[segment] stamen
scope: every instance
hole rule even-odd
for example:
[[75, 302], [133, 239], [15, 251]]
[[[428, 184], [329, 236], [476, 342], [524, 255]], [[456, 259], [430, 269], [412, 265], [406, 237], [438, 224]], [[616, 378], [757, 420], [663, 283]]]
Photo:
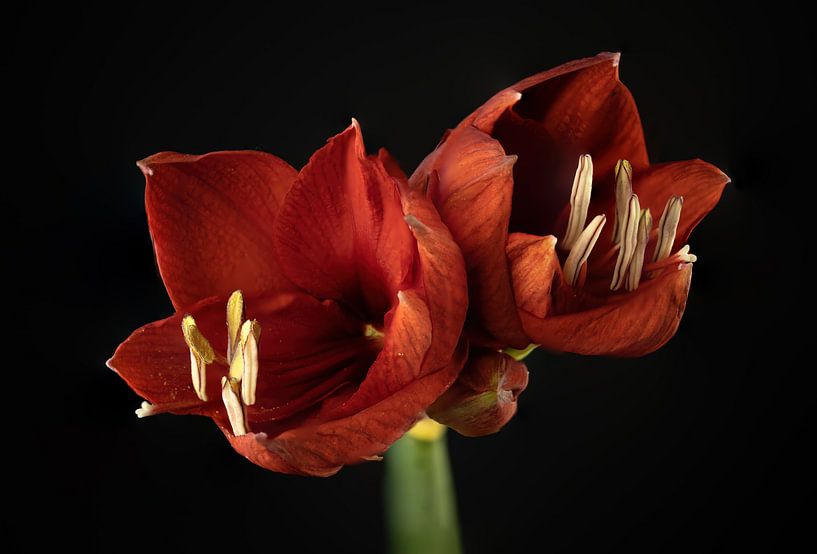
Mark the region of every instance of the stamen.
[[156, 406], [147, 401], [143, 401], [140, 408], [135, 410], [135, 414], [136, 414], [138, 418], [142, 418], [151, 416], [155, 414]]
[[191, 376], [194, 390], [199, 398], [203, 401], [207, 401], [206, 390], [206, 368], [207, 364], [212, 363], [215, 357], [215, 353], [209, 342], [200, 332], [192, 316], [188, 315], [182, 319], [182, 328], [184, 339], [190, 350], [191, 368]]
[[674, 256], [674, 258], [677, 258], [679, 262], [688, 263], [693, 263], [697, 261], [697, 256], [690, 253], [690, 246], [685, 244]]
[[241, 436], [248, 433], [245, 409], [241, 402], [238, 392], [239, 386], [238, 382], [223, 376], [221, 381], [222, 387], [222, 397], [233, 432], [234, 436]]
[[565, 278], [570, 285], [575, 287], [578, 283], [582, 267], [588, 259], [606, 221], [605, 215], [598, 215], [591, 221], [578, 237], [565, 262], [564, 267], [564, 272]]
[[243, 403], [248, 406], [255, 404], [256, 398], [255, 396], [256, 390], [258, 371], [258, 342], [261, 330], [256, 320], [248, 321], [242, 326], [240, 342], [243, 361], [243, 373], [241, 379], [241, 395]]
[[629, 199], [627, 211], [620, 227], [621, 233], [621, 240], [619, 244], [619, 251], [610, 288], [613, 290], [618, 290], [624, 282], [638, 242], [638, 224], [641, 210], [637, 195], [633, 194]]
[[619, 160], [615, 167], [615, 176], [616, 184], [615, 188], [616, 204], [616, 214], [613, 232], [613, 240], [615, 244], [620, 243], [622, 238], [624, 224], [623, 223], [627, 215], [628, 205], [633, 192], [632, 187], [632, 167], [629, 161], [625, 160]]
[[658, 225], [658, 236], [655, 250], [653, 258], [653, 262], [657, 262], [667, 258], [670, 254], [673, 246], [683, 204], [683, 197], [679, 196], [672, 196], [667, 203]]
[[244, 304], [242, 292], [236, 289], [231, 295], [227, 303], [227, 323], [228, 329], [227, 358], [228, 362], [232, 362], [233, 357], [239, 338], [239, 334], [240, 328], [244, 319]]
[[199, 399], [206, 402], [208, 399], [206, 393], [206, 368], [207, 364], [190, 348], [191, 375], [193, 387]]
[[562, 244], [562, 248], [570, 250], [580, 235], [585, 225], [592, 189], [593, 168], [592, 159], [588, 153], [580, 156], [572, 188], [570, 200], [570, 214], [566, 232]]
[[193, 351], [206, 363], [212, 363], [215, 357], [215, 353], [208, 340], [202, 335], [197, 326], [194, 319], [191, 315], [186, 315], [182, 321], [182, 329], [185, 340], [189, 348]]
[[651, 214], [649, 209], [643, 209], [639, 220], [637, 234], [637, 245], [628, 271], [627, 284], [627, 290], [632, 291], [637, 289], [641, 278], [646, 247], [649, 241], [649, 237], [653, 222]]

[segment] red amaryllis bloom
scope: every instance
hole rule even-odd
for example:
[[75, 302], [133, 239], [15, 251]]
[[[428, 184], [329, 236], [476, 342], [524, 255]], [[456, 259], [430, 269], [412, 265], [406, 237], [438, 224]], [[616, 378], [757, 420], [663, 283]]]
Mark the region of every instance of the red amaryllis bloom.
[[729, 178], [715, 167], [699, 160], [650, 165], [638, 114], [631, 94], [618, 78], [619, 54], [604, 54], [576, 61], [528, 78], [498, 93], [449, 133], [412, 176], [412, 183], [428, 182], [430, 194], [465, 256], [469, 279], [471, 335], [485, 344], [520, 348], [531, 341], [551, 350], [638, 357], [659, 348], [675, 333], [685, 307], [694, 258], [685, 245], [691, 231], [718, 201]]
[[399, 438], [455, 380], [464, 362], [465, 348], [458, 345], [467, 303], [463, 257], [428, 199], [388, 173], [379, 158], [366, 156], [360, 128], [356, 123], [329, 141], [299, 173], [275, 156], [259, 152], [219, 152], [198, 156], [162, 152], [138, 163], [147, 179], [146, 200], [148, 219], [160, 272], [177, 314], [138, 329], [120, 346], [109, 363], [145, 401], [139, 416], [165, 412], [211, 416], [237, 451], [264, 468], [289, 473], [329, 476], [343, 465], [377, 457]]

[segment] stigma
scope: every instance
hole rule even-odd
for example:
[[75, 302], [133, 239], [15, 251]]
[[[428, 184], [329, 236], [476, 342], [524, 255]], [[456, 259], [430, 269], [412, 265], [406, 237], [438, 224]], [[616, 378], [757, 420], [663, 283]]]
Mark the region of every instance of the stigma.
[[[615, 191], [614, 225], [611, 235], [611, 244], [605, 246], [602, 259], [617, 257], [609, 285], [610, 291], [618, 291], [624, 288], [628, 291], [636, 290], [644, 277], [651, 278], [656, 275], [658, 269], [672, 263], [694, 263], [698, 257], [690, 253], [688, 244], [671, 256], [683, 205], [683, 196], [672, 196], [668, 199], [658, 223], [657, 230], [653, 234], [653, 218], [649, 209], [642, 209], [638, 196], [633, 191], [633, 167], [627, 160], [619, 160], [614, 169]], [[593, 164], [590, 154], [583, 154], [579, 159], [571, 191], [569, 219], [561, 247], [568, 252], [563, 268], [564, 280], [574, 288], [582, 287], [587, 277], [587, 262], [598, 241], [606, 221], [606, 215], [597, 215], [585, 226], [590, 206], [593, 172]], [[645, 258], [653, 235], [655, 239], [650, 262], [645, 265]]]
[[[227, 366], [227, 374], [221, 378], [221, 396], [234, 435], [239, 436], [247, 434], [249, 430], [246, 407], [255, 404], [259, 365], [258, 356], [258, 345], [262, 329], [256, 320], [246, 320], [244, 310], [244, 299], [241, 291], [234, 291], [228, 300], [226, 308], [227, 330], [227, 357], [223, 358], [217, 355], [209, 342], [200, 331], [192, 315], [185, 316], [182, 321], [182, 332], [190, 352], [192, 384], [198, 398], [203, 401], [208, 401], [206, 371], [207, 365], [217, 361]], [[138, 414], [141, 418], [149, 414], [151, 408], [143, 405]]]

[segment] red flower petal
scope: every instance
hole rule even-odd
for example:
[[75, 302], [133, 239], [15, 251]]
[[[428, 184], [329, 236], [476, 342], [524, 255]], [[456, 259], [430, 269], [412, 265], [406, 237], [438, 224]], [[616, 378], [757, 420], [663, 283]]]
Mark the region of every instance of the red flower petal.
[[[496, 116], [486, 128], [492, 128], [492, 136], [500, 141], [506, 152], [519, 157], [514, 169], [513, 209], [510, 230], [540, 235], [563, 234], [559, 217], [568, 201], [578, 156], [587, 153], [593, 156], [595, 180], [594, 199], [602, 199], [613, 196], [613, 169], [618, 159], [627, 158], [637, 171], [647, 167], [648, 161], [640, 120], [634, 101], [629, 91], [618, 79], [618, 55], [605, 53], [592, 58], [572, 62], [526, 79], [504, 91], [522, 92], [521, 99], [508, 111], [493, 110]], [[477, 113], [488, 109], [484, 106]]]
[[669, 267], [654, 280], [644, 279], [636, 291], [611, 296], [605, 304], [559, 315], [552, 313], [549, 299], [543, 291], [551, 291], [554, 284], [558, 286], [562, 280], [553, 278], [560, 273], [554, 269], [536, 270], [541, 265], [553, 268], [555, 253], [549, 253], [542, 239], [521, 235], [512, 235], [509, 249], [515, 293], [520, 307], [520, 318], [532, 341], [549, 350], [592, 355], [641, 356], [650, 353], [664, 344], [674, 335], [683, 314], [691, 280], [692, 264]]
[[674, 195], [684, 197], [680, 220], [677, 228], [674, 252], [686, 243], [691, 232], [697, 225], [715, 206], [719, 200], [725, 187], [730, 181], [729, 177], [713, 165], [700, 160], [692, 160], [656, 165], [651, 167], [640, 175], [635, 174], [634, 191], [639, 197], [641, 207], [650, 209], [657, 224], [669, 198]]
[[[221, 401], [216, 391], [220, 391], [219, 376], [215, 371], [207, 371], [209, 402], [199, 400], [192, 386], [190, 354], [182, 333], [181, 323], [184, 313], [178, 313], [168, 318], [148, 324], [136, 330], [119, 346], [107, 365], [119, 374], [135, 392], [157, 406], [158, 410], [181, 414], [188, 413], [211, 415]], [[222, 350], [226, 347], [226, 336], [224, 322], [224, 302], [211, 297], [191, 307], [195, 311], [198, 325], [207, 338], [225, 336], [221, 343], [214, 341], [213, 346]]]
[[429, 416], [466, 436], [482, 436], [497, 432], [516, 414], [518, 397], [528, 385], [528, 370], [524, 363], [515, 360], [509, 356], [494, 350], [485, 349], [472, 351], [460, 376], [451, 388], [428, 409]]
[[295, 170], [279, 158], [262, 152], [236, 151], [193, 156], [167, 152], [154, 155], [138, 163], [146, 177], [146, 205], [150, 229], [161, 274], [174, 307], [182, 309], [206, 297], [223, 295], [240, 288], [249, 296], [281, 290], [291, 290], [292, 286], [282, 275], [274, 259], [272, 244], [272, 228], [281, 200], [296, 176]]
[[253, 462], [268, 469], [286, 473], [317, 476], [327, 476], [336, 473], [343, 465], [376, 459], [395, 441], [401, 437], [419, 418], [428, 405], [455, 379], [465, 360], [467, 349], [463, 343], [448, 365], [413, 382], [373, 405], [346, 417], [329, 421], [304, 421], [300, 426], [273, 437], [262, 434], [251, 434], [239, 437], [226, 433], [233, 447]]
[[524, 347], [528, 343], [515, 312], [513, 295], [510, 285], [508, 265], [504, 251], [510, 214], [513, 185], [512, 171], [515, 157], [506, 155], [501, 145], [489, 136], [473, 127], [465, 126], [451, 132], [446, 139], [418, 168], [412, 177], [412, 186], [421, 187], [429, 179], [429, 194], [465, 257], [469, 278], [469, 295], [472, 308], [471, 321], [486, 330], [491, 339], [502, 346]]
[[344, 302], [379, 324], [376, 320], [390, 309], [396, 294], [409, 279], [415, 250], [413, 237], [403, 219], [396, 182], [377, 159], [367, 158], [359, 126], [354, 122], [345, 131], [329, 140], [328, 144], [316, 152], [301, 172], [282, 205], [276, 224], [275, 245], [282, 268], [292, 281], [318, 298], [332, 298]]
[[546, 318], [551, 311], [553, 288], [562, 282], [562, 270], [555, 248], [557, 240], [552, 236], [541, 237], [519, 233], [512, 233], [509, 238], [507, 250], [507, 254], [512, 270], [512, 281], [517, 305], [520, 310], [539, 318]]

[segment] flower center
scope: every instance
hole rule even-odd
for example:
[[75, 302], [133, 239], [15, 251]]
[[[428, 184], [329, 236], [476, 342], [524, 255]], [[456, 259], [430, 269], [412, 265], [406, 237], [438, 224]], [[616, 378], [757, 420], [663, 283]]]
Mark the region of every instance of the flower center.
[[[657, 263], [667, 260], [689, 263], [695, 262], [697, 257], [689, 253], [689, 246], [684, 246], [674, 256], [670, 256], [680, 218], [683, 196], [670, 196], [659, 221], [652, 263], [645, 267], [644, 260], [652, 229], [653, 219], [649, 209], [641, 209], [638, 196], [633, 193], [632, 182], [633, 168], [627, 160], [620, 160], [615, 166], [615, 217], [610, 254], [617, 254], [609, 290], [617, 291], [624, 285], [628, 291], [636, 290], [643, 276], [652, 277]], [[589, 154], [580, 155], [571, 193], [569, 221], [560, 247], [568, 253], [564, 266], [564, 277], [572, 287], [581, 287], [586, 280], [587, 262], [600, 236], [606, 221], [606, 215], [597, 215], [585, 226], [591, 198], [593, 171], [592, 160]]]
[[221, 380], [221, 395], [234, 435], [239, 436], [249, 433], [246, 407], [255, 404], [258, 373], [258, 343], [260, 339], [261, 328], [256, 320], [245, 320], [244, 301], [241, 291], [234, 291], [228, 300], [226, 312], [227, 316], [227, 359], [222, 358], [215, 353], [209, 342], [201, 333], [192, 315], [186, 315], [182, 321], [182, 331], [191, 356], [191, 375], [193, 387], [200, 400], [207, 401], [206, 386], [206, 366], [216, 360], [228, 365], [229, 371]]

